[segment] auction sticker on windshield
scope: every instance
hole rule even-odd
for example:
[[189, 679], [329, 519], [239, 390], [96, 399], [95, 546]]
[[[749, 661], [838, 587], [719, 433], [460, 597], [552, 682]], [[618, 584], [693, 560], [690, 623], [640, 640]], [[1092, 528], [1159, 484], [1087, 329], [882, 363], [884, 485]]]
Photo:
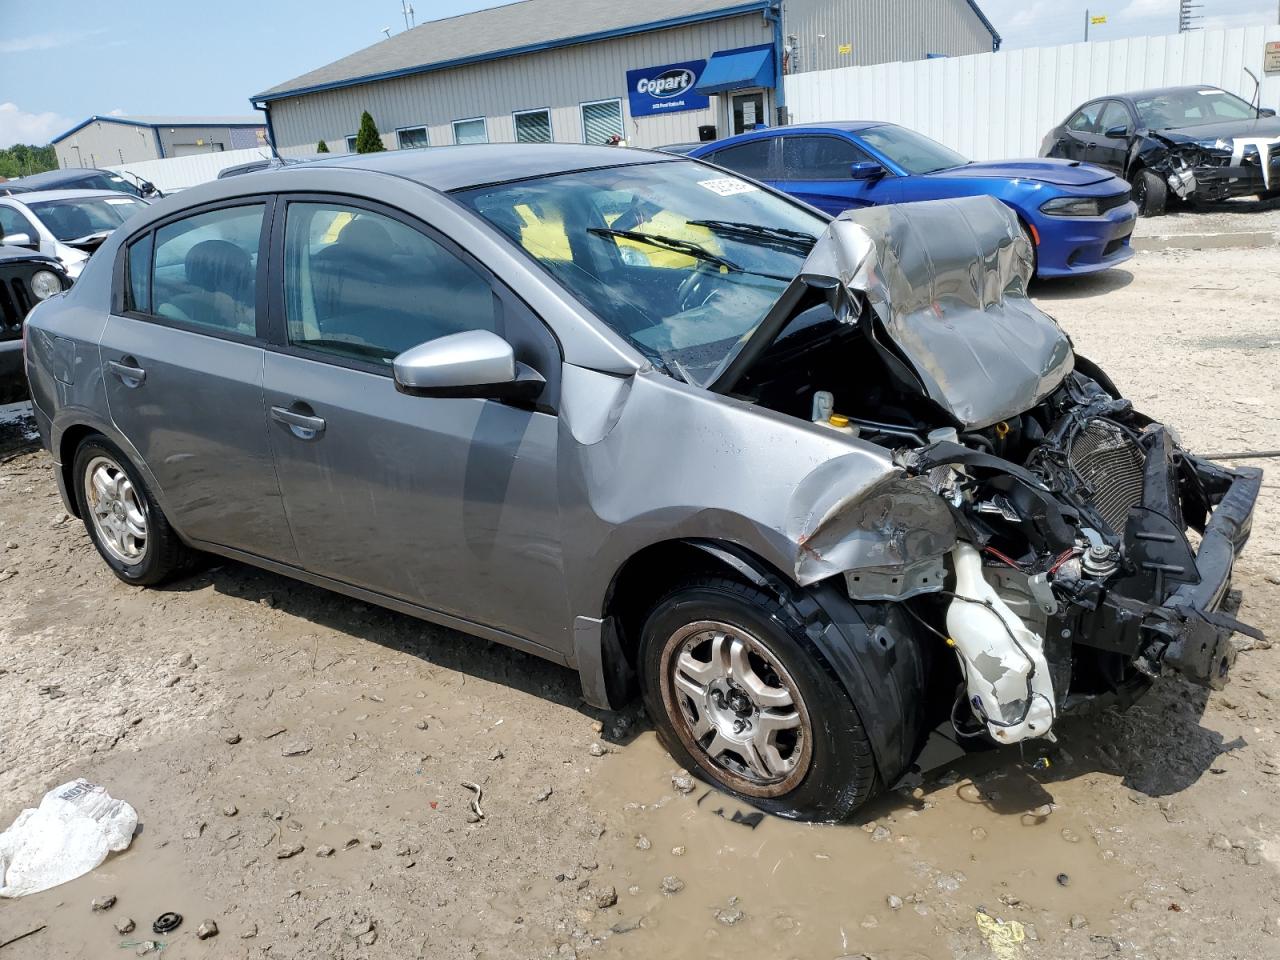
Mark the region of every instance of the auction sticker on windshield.
[[757, 191], [759, 188], [751, 184], [736, 178], [726, 177], [700, 181], [699, 185], [721, 196], [730, 196], [738, 194]]

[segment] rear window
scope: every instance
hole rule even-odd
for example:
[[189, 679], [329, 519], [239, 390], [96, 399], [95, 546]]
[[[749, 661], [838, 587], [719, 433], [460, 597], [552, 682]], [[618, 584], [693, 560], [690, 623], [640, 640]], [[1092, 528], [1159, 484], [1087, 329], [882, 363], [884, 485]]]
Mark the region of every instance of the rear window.
[[775, 138], [762, 138], [715, 152], [706, 158], [712, 162], [747, 176], [757, 179], [768, 179], [770, 175], [770, 149]]

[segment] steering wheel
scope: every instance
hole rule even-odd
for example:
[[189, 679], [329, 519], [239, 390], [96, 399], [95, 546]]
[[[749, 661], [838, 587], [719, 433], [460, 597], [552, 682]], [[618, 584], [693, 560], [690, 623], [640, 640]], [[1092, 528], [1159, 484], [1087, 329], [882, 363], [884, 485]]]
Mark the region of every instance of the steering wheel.
[[699, 260], [694, 269], [679, 285], [677, 291], [677, 300], [682, 312], [697, 308], [706, 304], [716, 292], [716, 285], [710, 281], [720, 276], [719, 267]]

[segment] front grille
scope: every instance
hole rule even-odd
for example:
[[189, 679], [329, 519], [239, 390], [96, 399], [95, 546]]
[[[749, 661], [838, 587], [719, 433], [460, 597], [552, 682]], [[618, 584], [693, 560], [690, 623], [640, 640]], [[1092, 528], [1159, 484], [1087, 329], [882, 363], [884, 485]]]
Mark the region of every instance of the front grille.
[[1111, 210], [1124, 205], [1130, 200], [1130, 191], [1127, 190], [1121, 193], [1109, 196], [1099, 198], [1098, 201], [1100, 214], [1104, 214]]
[[1072, 471], [1083, 486], [1084, 499], [1116, 534], [1124, 535], [1129, 509], [1141, 503], [1143, 491], [1144, 456], [1140, 447], [1116, 425], [1104, 420], [1092, 420], [1071, 441], [1068, 458]]

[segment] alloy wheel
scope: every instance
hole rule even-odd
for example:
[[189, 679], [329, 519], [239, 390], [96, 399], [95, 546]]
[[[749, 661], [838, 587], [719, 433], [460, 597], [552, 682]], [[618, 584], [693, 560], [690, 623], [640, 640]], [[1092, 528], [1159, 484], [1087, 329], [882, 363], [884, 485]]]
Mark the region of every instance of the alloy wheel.
[[676, 732], [691, 754], [709, 768], [708, 772], [745, 795], [774, 798], [790, 791], [803, 780], [811, 762], [813, 737], [808, 711], [793, 679], [778, 659], [759, 638], [740, 627], [719, 621], [696, 621], [677, 629], [663, 647], [661, 682], [663, 701]]
[[111, 556], [122, 563], [132, 566], [142, 563], [146, 556], [148, 530], [146, 514], [139, 493], [119, 464], [106, 456], [96, 456], [85, 466], [84, 483], [85, 496], [95, 533], [99, 541]]

